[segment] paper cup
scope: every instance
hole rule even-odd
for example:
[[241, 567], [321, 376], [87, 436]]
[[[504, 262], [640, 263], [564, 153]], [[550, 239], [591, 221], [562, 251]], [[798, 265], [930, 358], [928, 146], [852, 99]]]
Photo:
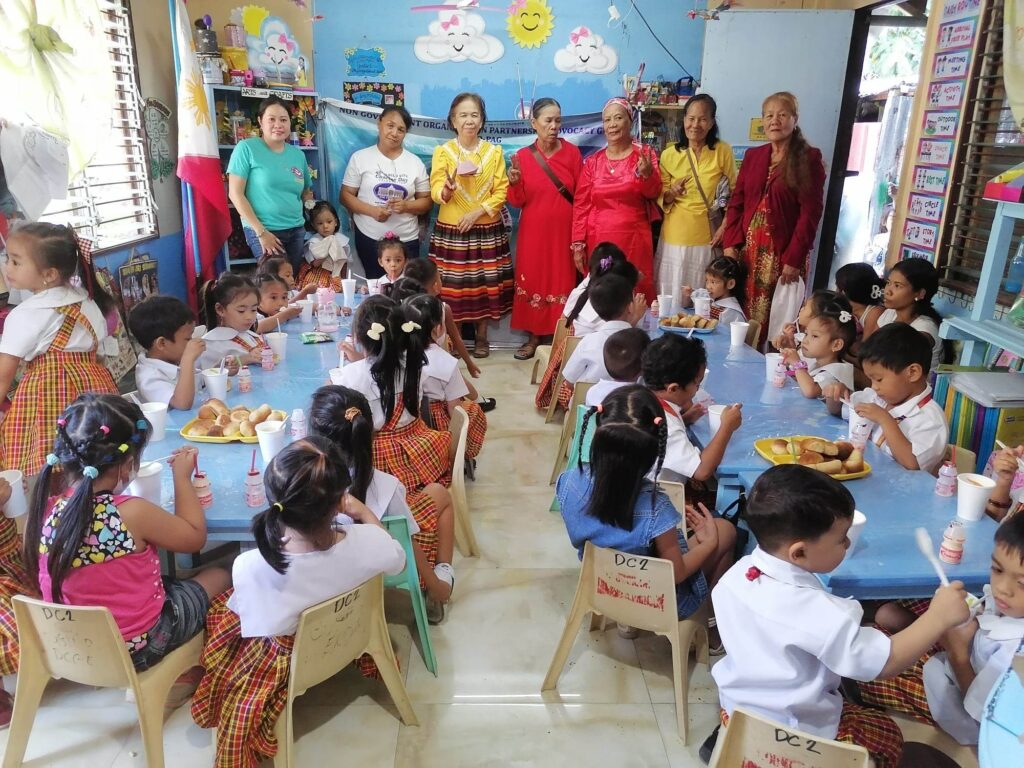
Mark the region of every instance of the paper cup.
[[162, 496], [161, 489], [163, 464], [159, 462], [142, 462], [135, 479], [126, 490], [128, 494], [144, 498], [157, 506], [161, 506]]
[[4, 509], [4, 515], [8, 518], [15, 518], [24, 515], [27, 511], [27, 501], [23, 484], [23, 473], [18, 470], [7, 470], [0, 472], [0, 477], [8, 482], [11, 487], [11, 495]]
[[210, 398], [216, 398], [224, 401], [227, 396], [227, 390], [228, 376], [227, 369], [209, 368], [202, 372], [204, 382]]
[[986, 505], [991, 492], [995, 485], [995, 481], [983, 475], [971, 473], [960, 473], [957, 478], [957, 517], [966, 521], [977, 521], [983, 517]]
[[704, 318], [709, 318], [711, 309], [711, 299], [708, 297], [693, 297], [694, 314]]
[[657, 296], [657, 300], [659, 305], [659, 318], [665, 318], [670, 317], [674, 315], [674, 300], [671, 294], [662, 294]]
[[735, 321], [730, 324], [731, 344], [733, 346], [741, 346], [746, 343], [746, 338], [749, 327], [749, 322]]
[[848, 555], [854, 551], [866, 523], [866, 517], [860, 510], [855, 510], [852, 524], [848, 532], [847, 536], [850, 542], [847, 552]]
[[149, 421], [152, 427], [152, 432], [149, 439], [150, 442], [157, 442], [164, 439], [167, 421], [168, 403], [148, 402], [141, 405], [141, 409], [145, 418]]
[[379, 278], [367, 278], [366, 281], [368, 294], [371, 295], [377, 294], [379, 291]]
[[341, 280], [343, 289], [344, 305], [350, 308], [354, 306], [354, 301], [356, 284], [356, 280], [351, 278], [347, 278]]
[[721, 418], [726, 406], [718, 404], [719, 405], [712, 405], [708, 407], [708, 414], [710, 434], [712, 439], [714, 438], [721, 425]]
[[772, 382], [774, 378], [775, 370], [782, 357], [780, 353], [770, 353], [765, 353], [765, 373], [767, 382]]
[[343, 369], [339, 367], [340, 368], [333, 368], [329, 370], [329, 374], [331, 382], [334, 385], [343, 386], [342, 375]]
[[255, 429], [263, 460], [266, 465], [285, 447], [288, 435], [284, 422], [264, 422], [256, 425]]
[[303, 299], [296, 302], [301, 309], [300, 319], [302, 323], [313, 323], [313, 313], [316, 302], [312, 299]]
[[281, 363], [285, 361], [286, 355], [288, 334], [285, 332], [272, 332], [263, 334], [275, 356], [276, 363]]

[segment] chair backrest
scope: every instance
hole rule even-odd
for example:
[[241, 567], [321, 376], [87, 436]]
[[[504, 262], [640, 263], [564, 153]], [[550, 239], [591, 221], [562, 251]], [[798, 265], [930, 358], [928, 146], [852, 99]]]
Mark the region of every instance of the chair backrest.
[[673, 505], [680, 514], [684, 514], [685, 508], [685, 485], [679, 482], [659, 480], [658, 486], [666, 493]]
[[22, 654], [35, 654], [51, 677], [67, 679], [77, 683], [97, 687], [128, 687], [132, 685], [135, 672], [125, 644], [111, 612], [106, 607], [81, 607], [55, 604], [22, 596], [14, 596], [13, 604]]
[[466, 496], [464, 468], [466, 447], [468, 438], [468, 428], [469, 422], [467, 412], [461, 407], [455, 407], [449, 426], [451, 437], [449, 453], [452, 460], [452, 478], [450, 492], [456, 498], [454, 502], [463, 504], [463, 509], [468, 509]]
[[761, 327], [761, 321], [748, 320], [749, 325], [745, 340], [745, 344], [756, 349], [758, 345]]
[[570, 447], [567, 466], [571, 469], [576, 467], [580, 451], [580, 440], [583, 439], [582, 452], [582, 460], [583, 464], [589, 464], [590, 448], [596, 424], [591, 419], [586, 435], [582, 435], [582, 425], [588, 409], [585, 405], [577, 405], [573, 436]]
[[568, 335], [569, 325], [564, 317], [560, 317], [556, 324], [554, 333], [551, 344], [552, 351], [556, 349]]
[[363, 653], [369, 645], [375, 612], [383, 612], [383, 577], [380, 573], [352, 590], [307, 609], [300, 615], [291, 657], [289, 696], [293, 698], [301, 695], [309, 688], [330, 678]]
[[860, 746], [824, 739], [787, 728], [737, 707], [730, 717], [728, 726], [720, 735], [710, 762], [710, 768], [734, 768], [740, 766], [799, 766], [803, 768], [867, 768], [870, 764], [868, 751]]
[[618, 622], [664, 635], [678, 631], [678, 618], [673, 564], [665, 559], [629, 554], [617, 550], [598, 547], [587, 541], [584, 552], [583, 570], [591, 589], [590, 604], [599, 613]]
[[[582, 337], [572, 336], [566, 338], [564, 350], [561, 363], [560, 371], [562, 370], [575, 351], [580, 342]], [[557, 397], [558, 392], [553, 392], [551, 397]]]
[[958, 473], [975, 473], [976, 469], [977, 458], [976, 454], [968, 449], [951, 444], [947, 444], [943, 460], [944, 462], [953, 461], [956, 467]]

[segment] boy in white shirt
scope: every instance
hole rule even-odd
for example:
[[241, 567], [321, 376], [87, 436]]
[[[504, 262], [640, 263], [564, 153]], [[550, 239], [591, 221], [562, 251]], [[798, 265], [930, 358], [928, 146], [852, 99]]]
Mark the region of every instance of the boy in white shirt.
[[180, 410], [190, 410], [194, 403], [197, 361], [207, 347], [201, 338], [192, 338], [196, 326], [194, 313], [189, 306], [175, 297], [155, 295], [147, 298], [132, 309], [128, 319], [129, 329], [136, 339], [147, 351], [139, 356], [136, 372], [136, 384], [142, 402], [161, 402]]
[[585, 402], [588, 407], [602, 403], [605, 397], [617, 388], [638, 382], [641, 372], [641, 359], [644, 351], [650, 343], [650, 338], [646, 332], [637, 328], [629, 328], [616, 331], [606, 340], [603, 350], [604, 365], [610, 378], [602, 378], [588, 390]]
[[785, 727], [866, 747], [878, 768], [893, 768], [900, 762], [903, 738], [897, 725], [883, 713], [844, 701], [839, 691], [841, 677], [864, 681], [897, 675], [914, 664], [946, 631], [968, 620], [970, 615], [962, 582], [938, 588], [927, 612], [906, 629], [890, 637], [875, 628], [861, 626], [863, 610], [857, 601], [831, 595], [814, 574], [832, 572], [846, 555], [854, 509], [853, 497], [843, 484], [815, 470], [797, 465], [780, 465], [767, 470], [752, 487], [745, 516], [759, 547], [732, 566], [712, 592], [713, 608], [727, 656], [712, 668], [723, 712], [723, 725], [736, 706], [751, 710]]
[[631, 328], [646, 315], [647, 307], [643, 295], [633, 295], [633, 287], [627, 279], [614, 274], [607, 274], [595, 279], [592, 283], [589, 292], [590, 302], [600, 318], [605, 321], [599, 329], [581, 339], [578, 345], [563, 367], [562, 373], [566, 381], [573, 385], [580, 381], [596, 383], [603, 378], [608, 379], [609, 375], [604, 363], [604, 346], [607, 339], [617, 331]]

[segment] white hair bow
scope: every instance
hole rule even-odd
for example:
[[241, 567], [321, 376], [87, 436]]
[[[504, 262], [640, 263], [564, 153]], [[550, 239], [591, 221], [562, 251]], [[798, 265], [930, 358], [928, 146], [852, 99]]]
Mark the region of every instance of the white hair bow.
[[415, 322], [410, 320], [402, 324], [401, 327], [402, 331], [408, 334], [421, 329], [421, 325]]
[[379, 341], [386, 330], [384, 325], [376, 322], [373, 322], [366, 334], [369, 338], [375, 341]]
[[852, 314], [849, 312], [844, 310], [839, 313], [838, 319], [841, 324], [845, 324], [852, 321]]
[[883, 297], [883, 290], [881, 286], [876, 284], [871, 287], [871, 299], [877, 299]]

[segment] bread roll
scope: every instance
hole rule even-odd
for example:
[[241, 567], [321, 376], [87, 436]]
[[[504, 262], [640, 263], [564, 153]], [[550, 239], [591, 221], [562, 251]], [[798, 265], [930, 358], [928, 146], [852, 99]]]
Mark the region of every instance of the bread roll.
[[267, 417], [266, 421], [285, 421], [288, 415], [285, 411], [279, 410], [273, 410], [269, 416]]
[[843, 468], [846, 473], [854, 473], [863, 471], [864, 468], [863, 455], [861, 451], [857, 449], [853, 449], [849, 456], [843, 463]]
[[248, 421], [253, 424], [261, 423], [266, 420], [269, 415], [271, 414], [272, 410], [269, 404], [264, 403], [250, 413]]
[[215, 423], [222, 428], [227, 426], [233, 422], [229, 414], [221, 414], [215, 419]]
[[838, 459], [845, 462], [850, 456], [854, 450], [854, 446], [849, 441], [836, 441], [837, 455]]
[[790, 453], [789, 442], [786, 440], [779, 438], [772, 441], [770, 448], [773, 455], [785, 455]]
[[822, 454], [824, 456], [834, 457], [838, 454], [838, 450], [835, 444], [818, 438], [808, 438], [802, 442], [801, 446], [803, 451], [809, 451]]
[[250, 414], [249, 408], [240, 407], [232, 410], [230, 414], [230, 418], [232, 422], [237, 422], [239, 423], [247, 420]]
[[240, 426], [239, 422], [231, 422], [223, 427], [224, 437], [237, 437], [240, 433]]
[[824, 461], [824, 457], [819, 453], [811, 451], [805, 451], [800, 454], [797, 460], [801, 465], [814, 467]]
[[244, 437], [252, 437], [256, 435], [255, 426], [252, 422], [248, 421], [244, 421], [239, 424], [239, 428], [240, 434]]
[[211, 425], [207, 433], [207, 436], [212, 437], [224, 437], [224, 427], [216, 423]]
[[815, 465], [814, 469], [829, 475], [841, 474], [844, 470], [843, 463], [836, 459], [833, 460], [822, 462]]
[[217, 416], [229, 414], [230, 412], [224, 402], [216, 398], [211, 398], [203, 403], [200, 407], [197, 415], [202, 419], [215, 419]]
[[187, 431], [187, 436], [204, 436], [208, 435], [210, 427], [214, 425], [213, 419], [199, 419], [194, 421]]

